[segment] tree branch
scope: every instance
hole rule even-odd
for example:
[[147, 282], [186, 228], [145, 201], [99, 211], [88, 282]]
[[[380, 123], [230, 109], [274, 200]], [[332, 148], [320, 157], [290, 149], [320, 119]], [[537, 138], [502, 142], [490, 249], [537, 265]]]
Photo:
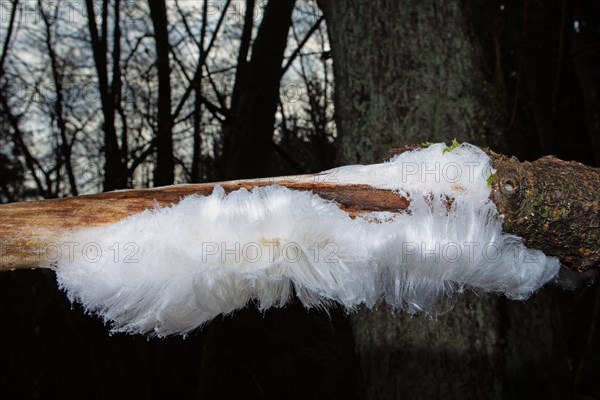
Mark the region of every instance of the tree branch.
[[306, 44], [312, 35], [319, 27], [324, 18], [325, 17], [321, 16], [310, 29], [307, 33], [302, 41], [298, 45], [296, 49], [288, 59], [281, 72], [281, 76], [284, 75], [300, 53], [305, 44]]
[[197, 67], [194, 75], [190, 83], [186, 89], [177, 106], [173, 114], [173, 119], [177, 118], [187, 100], [200, 79], [202, 72], [202, 68], [206, 61], [207, 56], [214, 45], [215, 41], [225, 17], [228, 8], [232, 0], [227, 0], [224, 6], [223, 10], [215, 28], [215, 30], [208, 45], [207, 49], [203, 52], [203, 56], [200, 63]]
[[[533, 162], [522, 162], [487, 150], [495, 172], [490, 197], [504, 217], [504, 232], [521, 236], [527, 246], [541, 250], [548, 255], [559, 257], [564, 267], [583, 271], [600, 265], [600, 169], [589, 167], [576, 162], [559, 160], [553, 157], [545, 157]], [[0, 205], [0, 234], [2, 247], [0, 253], [0, 269], [36, 268], [40, 261], [40, 255], [49, 248], [56, 250], [60, 240], [74, 230], [116, 223], [124, 218], [159, 205], [168, 207], [190, 194], [209, 195], [217, 183], [168, 186], [150, 189], [126, 190], [61, 199], [46, 200]], [[223, 182], [219, 183], [226, 192], [262, 186], [279, 185], [298, 191], [310, 191], [323, 198], [335, 202], [351, 216], [355, 217], [368, 212], [383, 211], [394, 213], [404, 212], [408, 209], [411, 199], [395, 191], [381, 189], [365, 184], [342, 183], [330, 172], [314, 174]], [[415, 149], [415, 146], [407, 146], [394, 153]]]

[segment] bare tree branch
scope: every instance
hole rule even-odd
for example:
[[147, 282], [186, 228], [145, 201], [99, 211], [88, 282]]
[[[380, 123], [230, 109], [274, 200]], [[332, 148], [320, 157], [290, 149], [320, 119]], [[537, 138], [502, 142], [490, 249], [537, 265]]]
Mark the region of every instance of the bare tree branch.
[[304, 46], [308, 41], [314, 32], [318, 29], [324, 18], [322, 15], [309, 30], [306, 35], [289, 58], [286, 63], [282, 69], [281, 74], [283, 76], [301, 52], [301, 51]]
[[[600, 170], [574, 162], [564, 161], [551, 157], [544, 157], [534, 162], [522, 162], [489, 151], [496, 174], [491, 186], [491, 198], [504, 218], [505, 231], [522, 236], [526, 245], [560, 258], [564, 267], [582, 270], [600, 266], [600, 191]], [[71, 198], [0, 205], [0, 236], [3, 240], [5, 253], [0, 259], [0, 270], [12, 268], [34, 268], [38, 266], [40, 252], [49, 246], [56, 246], [59, 238], [73, 230], [116, 223], [127, 216], [153, 208], [158, 204], [168, 207], [189, 194], [209, 195], [216, 183], [169, 186], [151, 189], [127, 190]], [[340, 208], [353, 216], [374, 211], [402, 212], [408, 208], [411, 200], [395, 191], [375, 188], [369, 185], [340, 183], [325, 174], [313, 174], [286, 177], [220, 182], [226, 192], [276, 184], [300, 191], [310, 191], [326, 199], [336, 202]], [[395, 153], [416, 147], [406, 146]]]
[[179, 102], [173, 114], [173, 119], [176, 119], [183, 108], [185, 103], [196, 86], [201, 76], [202, 72], [202, 68], [206, 60], [207, 56], [214, 45], [215, 41], [225, 17], [230, 4], [232, 0], [227, 0], [224, 7], [210, 41], [208, 46], [204, 53], [204, 56], [201, 61], [197, 67], [194, 75], [191, 81]]

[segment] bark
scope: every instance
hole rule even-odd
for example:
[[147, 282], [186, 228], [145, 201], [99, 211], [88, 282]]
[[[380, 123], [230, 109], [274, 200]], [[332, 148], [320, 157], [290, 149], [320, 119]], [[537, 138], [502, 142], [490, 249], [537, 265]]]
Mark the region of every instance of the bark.
[[267, 3], [262, 20], [252, 47], [252, 54], [243, 74], [253, 79], [242, 79], [237, 109], [232, 121], [231, 132], [227, 140], [224, 157], [226, 178], [250, 178], [271, 175], [274, 154], [273, 137], [275, 117], [279, 95], [280, 72], [283, 61], [295, 0], [272, 0]]
[[170, 64], [170, 50], [167, 13], [166, 5], [164, 0], [149, 1], [152, 22], [154, 30], [154, 34], [156, 54], [156, 64], [158, 79], [158, 89], [156, 139], [156, 147], [157, 155], [156, 166], [154, 172], [154, 186], [162, 186], [174, 183], [174, 162], [172, 128], [173, 124], [171, 106], [171, 88], [170, 77], [171, 73]]
[[506, 231], [522, 236], [529, 247], [537, 248], [550, 255], [559, 256], [563, 266], [581, 271], [600, 266], [600, 169], [589, 167], [576, 162], [565, 162], [549, 155], [531, 163], [527, 162], [521, 163], [515, 158], [496, 156], [494, 166], [497, 170], [496, 175], [496, 182], [493, 186], [492, 196], [500, 212], [505, 215], [504, 227]]

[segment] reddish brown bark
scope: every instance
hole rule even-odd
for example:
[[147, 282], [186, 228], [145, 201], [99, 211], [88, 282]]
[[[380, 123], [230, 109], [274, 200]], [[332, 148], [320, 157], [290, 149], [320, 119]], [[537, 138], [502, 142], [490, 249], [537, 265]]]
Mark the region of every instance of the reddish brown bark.
[[[185, 196], [193, 194], [208, 195], [213, 191], [215, 183], [170, 186], [152, 189], [126, 190], [61, 199], [47, 200], [0, 205], [0, 269], [37, 268], [42, 253], [63, 235], [74, 229], [112, 224], [129, 216], [160, 205], [166, 207], [178, 202]], [[376, 189], [366, 185], [343, 185], [332, 183], [323, 183], [319, 175], [310, 176], [310, 182], [300, 182], [300, 178], [291, 177], [279, 179], [270, 178], [261, 180], [233, 181], [220, 183], [225, 191], [229, 192], [243, 188], [250, 189], [254, 187], [276, 184], [297, 190], [310, 191], [326, 199], [337, 202], [341, 208], [353, 216], [359, 213], [371, 211], [399, 211], [407, 208], [409, 203], [406, 198], [386, 190]]]

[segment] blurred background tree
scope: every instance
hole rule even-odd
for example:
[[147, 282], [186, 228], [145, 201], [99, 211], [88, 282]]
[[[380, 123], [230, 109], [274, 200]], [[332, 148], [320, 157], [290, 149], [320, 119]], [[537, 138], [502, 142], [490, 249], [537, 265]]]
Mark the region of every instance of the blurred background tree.
[[[85, 0], [70, 2], [15, 0], [0, 2], [0, 202], [57, 197], [126, 188], [320, 171], [338, 164], [380, 161], [393, 146], [425, 141], [465, 140], [529, 160], [547, 153], [597, 166], [600, 161], [600, 6], [594, 0], [434, 1], [353, 0], [345, 2], [326, 0], [159, 0]], [[598, 332], [595, 324], [600, 308], [600, 290], [586, 285], [575, 292], [549, 287], [524, 304], [497, 298], [465, 298], [436, 321], [423, 316], [392, 315], [385, 307], [348, 317], [340, 310], [305, 310], [298, 304], [261, 314], [252, 307], [216, 320], [188, 338], [151, 339], [109, 334], [100, 321], [71, 308], [48, 271], [23, 271], [0, 275], [1, 311], [7, 326], [0, 332], [0, 353], [10, 373], [2, 375], [0, 392], [22, 398], [73, 397], [109, 397], [121, 392], [132, 398], [172, 397], [225, 398], [508, 398], [600, 398]]]

